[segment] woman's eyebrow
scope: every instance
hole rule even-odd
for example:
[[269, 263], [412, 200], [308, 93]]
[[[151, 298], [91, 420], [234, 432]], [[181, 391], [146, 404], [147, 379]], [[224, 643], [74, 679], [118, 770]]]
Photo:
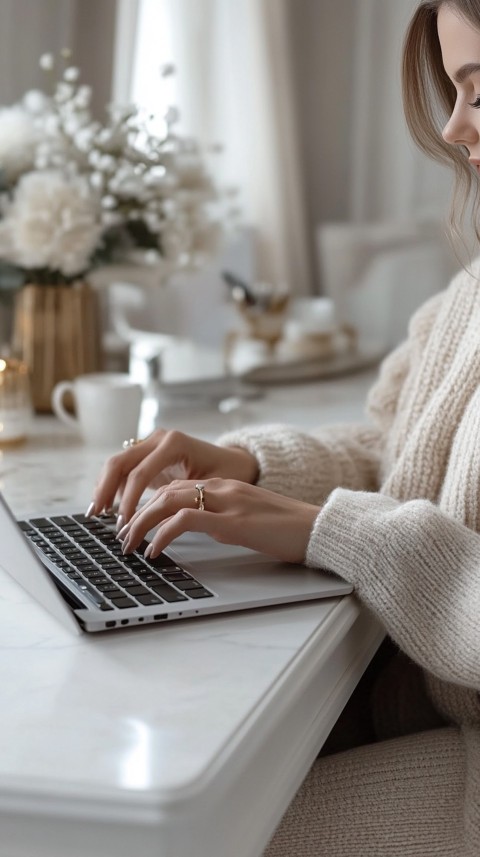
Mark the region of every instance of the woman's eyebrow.
[[480, 71], [480, 63], [475, 63], [467, 63], [460, 67], [454, 75], [453, 78], [457, 83], [462, 83], [472, 74]]

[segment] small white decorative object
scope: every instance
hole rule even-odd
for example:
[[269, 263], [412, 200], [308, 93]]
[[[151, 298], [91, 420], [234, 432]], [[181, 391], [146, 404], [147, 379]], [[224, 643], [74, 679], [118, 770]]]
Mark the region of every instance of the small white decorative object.
[[334, 302], [327, 297], [297, 298], [290, 303], [290, 312], [284, 326], [284, 336], [277, 346], [276, 357], [278, 362], [307, 359], [329, 360], [348, 350], [352, 350], [356, 344], [356, 334], [353, 328], [346, 325], [340, 325], [337, 321]]
[[337, 326], [334, 303], [331, 299], [323, 297], [314, 297], [312, 298], [298, 298], [291, 302], [289, 316], [285, 324], [284, 332], [285, 338], [299, 338], [306, 334], [320, 334], [331, 333]]

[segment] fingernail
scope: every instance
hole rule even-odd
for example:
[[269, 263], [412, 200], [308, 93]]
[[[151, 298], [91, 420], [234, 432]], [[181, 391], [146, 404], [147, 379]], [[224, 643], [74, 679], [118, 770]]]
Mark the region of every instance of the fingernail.
[[125, 555], [130, 552], [131, 552], [131, 542], [129, 538], [127, 538], [124, 542], [122, 546], [122, 553]]
[[117, 533], [116, 538], [119, 542], [125, 540], [128, 535], [129, 531], [129, 525], [127, 524]]
[[149, 558], [152, 556], [153, 549], [153, 545], [151, 544], [150, 543], [146, 549], [145, 549], [144, 553], [144, 557]]
[[124, 526], [124, 516], [120, 514], [119, 514], [117, 518], [116, 525], [116, 529], [118, 533], [121, 531]]
[[85, 513], [85, 517], [88, 518], [90, 518], [93, 514], [95, 508], [95, 504], [93, 500], [88, 507]]

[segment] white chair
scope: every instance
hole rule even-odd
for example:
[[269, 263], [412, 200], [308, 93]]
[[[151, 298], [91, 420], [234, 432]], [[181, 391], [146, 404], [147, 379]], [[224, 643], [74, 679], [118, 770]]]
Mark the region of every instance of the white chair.
[[424, 300], [445, 286], [459, 265], [450, 249], [444, 228], [439, 222], [420, 221], [408, 223], [396, 222], [372, 223], [329, 223], [318, 225], [316, 233], [317, 251], [323, 292], [334, 301], [338, 321], [352, 325], [358, 330], [360, 340], [377, 343], [388, 349], [405, 337], [410, 316]]

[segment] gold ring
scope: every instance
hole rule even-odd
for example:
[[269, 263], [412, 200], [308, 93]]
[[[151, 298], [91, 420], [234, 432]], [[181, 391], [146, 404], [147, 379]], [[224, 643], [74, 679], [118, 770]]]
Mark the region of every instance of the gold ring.
[[202, 483], [196, 483], [195, 488], [198, 493], [195, 499], [195, 504], [200, 512], [201, 511], [205, 510], [205, 485]]
[[140, 439], [130, 438], [130, 439], [123, 441], [122, 447], [123, 449], [127, 449], [137, 445], [138, 444], [142, 442]]

